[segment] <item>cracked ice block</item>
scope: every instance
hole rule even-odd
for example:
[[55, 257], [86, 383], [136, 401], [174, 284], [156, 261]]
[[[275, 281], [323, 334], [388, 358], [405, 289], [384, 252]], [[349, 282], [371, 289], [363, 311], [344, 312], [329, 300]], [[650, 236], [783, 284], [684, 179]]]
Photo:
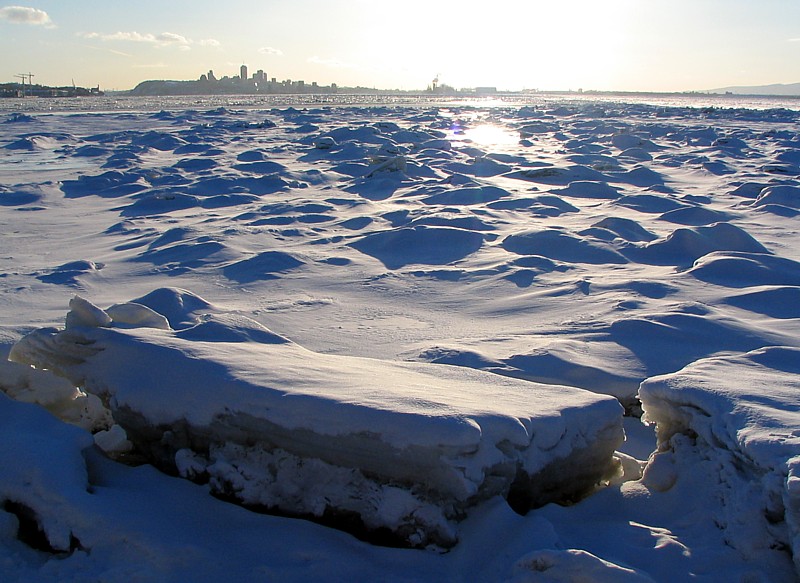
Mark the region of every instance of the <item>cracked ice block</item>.
[[12, 350], [11, 359], [51, 370], [104, 400], [137, 448], [155, 465], [198, 481], [208, 481], [213, 492], [247, 505], [299, 515], [356, 518], [366, 530], [388, 529], [407, 545], [453, 545], [457, 539], [456, 523], [475, 503], [500, 494], [517, 506], [525, 508], [581, 496], [617, 470], [612, 454], [623, 440], [622, 408], [614, 398], [579, 389], [529, 382], [459, 367], [313, 353], [242, 316], [208, 313], [181, 330], [133, 326], [129, 307], [123, 324], [102, 316], [98, 308], [76, 297], [66, 329], [39, 329], [19, 341]]

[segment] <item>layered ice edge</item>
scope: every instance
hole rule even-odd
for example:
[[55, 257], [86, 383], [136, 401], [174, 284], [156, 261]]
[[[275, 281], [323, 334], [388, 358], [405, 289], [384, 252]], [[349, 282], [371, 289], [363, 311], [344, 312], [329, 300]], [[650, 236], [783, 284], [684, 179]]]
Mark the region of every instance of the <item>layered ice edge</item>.
[[644, 480], [652, 485], [661, 484], [666, 489], [674, 479], [673, 460], [681, 456], [688, 458], [695, 454], [716, 464], [721, 504], [713, 520], [725, 531], [726, 542], [746, 556], [757, 556], [767, 549], [791, 550], [796, 568], [800, 573], [800, 349], [794, 347], [768, 346], [750, 352], [715, 356], [696, 361], [674, 373], [649, 378], [641, 384], [639, 393], [646, 421], [656, 423], [658, 447], [645, 471]]
[[145, 462], [209, 486], [211, 493], [256, 508], [354, 525], [369, 532], [388, 532], [399, 544], [451, 546], [459, 540], [457, 524], [475, 504], [499, 494], [519, 511], [551, 502], [575, 500], [620, 471], [613, 454], [624, 439], [621, 405], [612, 397], [566, 386], [541, 384], [449, 365], [389, 361], [316, 353], [274, 333], [253, 320], [217, 310], [186, 315], [174, 328], [156, 303], [140, 300], [103, 310], [77, 295], [71, 302], [65, 329], [43, 328], [28, 334], [13, 347], [9, 359], [53, 372], [103, 401]]

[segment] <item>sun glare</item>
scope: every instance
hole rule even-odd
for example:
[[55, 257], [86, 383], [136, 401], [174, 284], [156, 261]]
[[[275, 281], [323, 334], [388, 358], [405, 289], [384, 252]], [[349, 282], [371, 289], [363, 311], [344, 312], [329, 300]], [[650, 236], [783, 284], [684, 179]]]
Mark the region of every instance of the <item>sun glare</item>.
[[617, 75], [620, 55], [626, 40], [625, 32], [628, 13], [621, 9], [621, 0], [604, 3], [575, 0], [562, 3], [542, 2], [523, 4], [499, 0], [495, 10], [486, 12], [484, 3], [465, 3], [460, 12], [461, 16], [447, 34], [432, 35], [423, 46], [429, 49], [415, 59], [418, 66], [429, 62], [441, 76], [441, 82], [457, 86], [496, 86], [503, 89], [606, 88]]
[[464, 130], [462, 134], [464, 141], [468, 141], [483, 146], [504, 146], [517, 144], [520, 138], [518, 133], [510, 131], [502, 127], [488, 124], [482, 124], [474, 127], [470, 127]]
[[512, 146], [518, 144], [520, 137], [517, 132], [510, 131], [506, 128], [488, 123], [478, 123], [473, 125], [468, 122], [463, 122], [454, 118], [450, 128], [450, 136], [453, 141], [465, 144], [472, 144], [483, 147], [499, 147]]

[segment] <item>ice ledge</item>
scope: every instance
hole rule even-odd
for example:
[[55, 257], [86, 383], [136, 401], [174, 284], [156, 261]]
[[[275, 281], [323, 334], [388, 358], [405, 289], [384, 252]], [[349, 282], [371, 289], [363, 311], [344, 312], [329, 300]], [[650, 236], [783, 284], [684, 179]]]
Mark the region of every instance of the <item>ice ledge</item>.
[[[744, 555], [763, 552], [767, 549], [788, 548], [793, 553], [796, 569], [800, 574], [800, 348], [772, 346], [741, 354], [708, 358], [697, 361], [674, 373], [651, 378], [641, 384], [639, 394], [645, 414], [644, 420], [656, 422], [659, 453], [652, 459], [645, 473], [645, 481], [665, 489], [671, 487], [674, 477], [660, 475], [660, 455], [668, 456], [690, 436], [707, 457], [718, 460], [722, 509], [716, 521], [726, 530], [726, 541]], [[747, 482], [736, 488], [730, 485], [735, 481]]]
[[457, 367], [327, 355], [310, 352], [244, 317], [227, 314], [184, 315], [180, 321], [195, 323], [173, 331], [155, 307], [134, 302], [105, 311], [80, 298], [74, 298], [65, 331], [51, 328], [34, 331], [14, 345], [10, 359], [53, 371], [103, 400], [145, 459], [162, 468], [210, 484], [212, 491], [246, 504], [294, 514], [319, 516], [340, 514], [357, 517], [368, 530], [387, 528], [408, 545], [452, 545], [458, 537], [454, 523], [479, 501], [501, 494], [519, 509], [580, 496], [617, 471], [613, 453], [623, 439], [621, 406], [613, 398], [570, 387], [545, 385]]

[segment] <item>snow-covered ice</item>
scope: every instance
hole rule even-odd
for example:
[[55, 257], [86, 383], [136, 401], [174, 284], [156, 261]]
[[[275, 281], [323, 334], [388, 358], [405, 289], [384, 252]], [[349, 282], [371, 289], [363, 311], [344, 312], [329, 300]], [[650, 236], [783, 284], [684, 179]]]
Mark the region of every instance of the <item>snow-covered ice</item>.
[[797, 227], [800, 165], [797, 110], [697, 106], [691, 99], [656, 104], [534, 96], [514, 101], [395, 101], [302, 103], [288, 96], [273, 104], [247, 98], [82, 101], [8, 100], [0, 105], [0, 355], [0, 460], [0, 570], [8, 581], [130, 580], [564, 581], [796, 581], [800, 572], [800, 459], [797, 411], [800, 298], [800, 242]]
[[77, 295], [71, 302], [65, 330], [40, 329], [24, 337], [11, 350], [9, 360], [52, 371], [106, 403], [115, 420], [148, 461], [168, 471], [209, 481], [211, 490], [249, 505], [314, 516], [356, 513], [368, 530], [387, 529], [408, 544], [451, 546], [458, 538], [451, 520], [463, 516], [470, 505], [500, 495], [522, 510], [554, 501], [571, 501], [619, 473], [613, 453], [623, 440], [622, 408], [615, 399], [571, 387], [526, 382], [463, 367], [395, 362], [310, 352], [243, 316], [192, 314], [199, 323], [179, 330], [163, 330], [164, 317], [140, 301], [115, 306], [111, 313], [126, 316], [118, 328], [113, 316]]
[[[684, 435], [695, 436], [693, 445], [718, 466], [722, 507], [714, 518], [725, 530], [727, 543], [751, 556], [791, 546], [796, 562], [800, 567], [800, 432], [800, 348], [771, 346], [741, 354], [701, 359], [674, 373], [650, 378], [642, 383], [639, 393], [646, 418], [657, 425], [658, 450], [645, 474], [645, 481], [651, 480], [647, 473], [660, 474], [672, 463], [661, 461], [680, 454], [685, 444]], [[666, 478], [670, 482], [677, 477], [671, 467]], [[763, 531], [757, 539], [751, 535], [755, 529]]]

